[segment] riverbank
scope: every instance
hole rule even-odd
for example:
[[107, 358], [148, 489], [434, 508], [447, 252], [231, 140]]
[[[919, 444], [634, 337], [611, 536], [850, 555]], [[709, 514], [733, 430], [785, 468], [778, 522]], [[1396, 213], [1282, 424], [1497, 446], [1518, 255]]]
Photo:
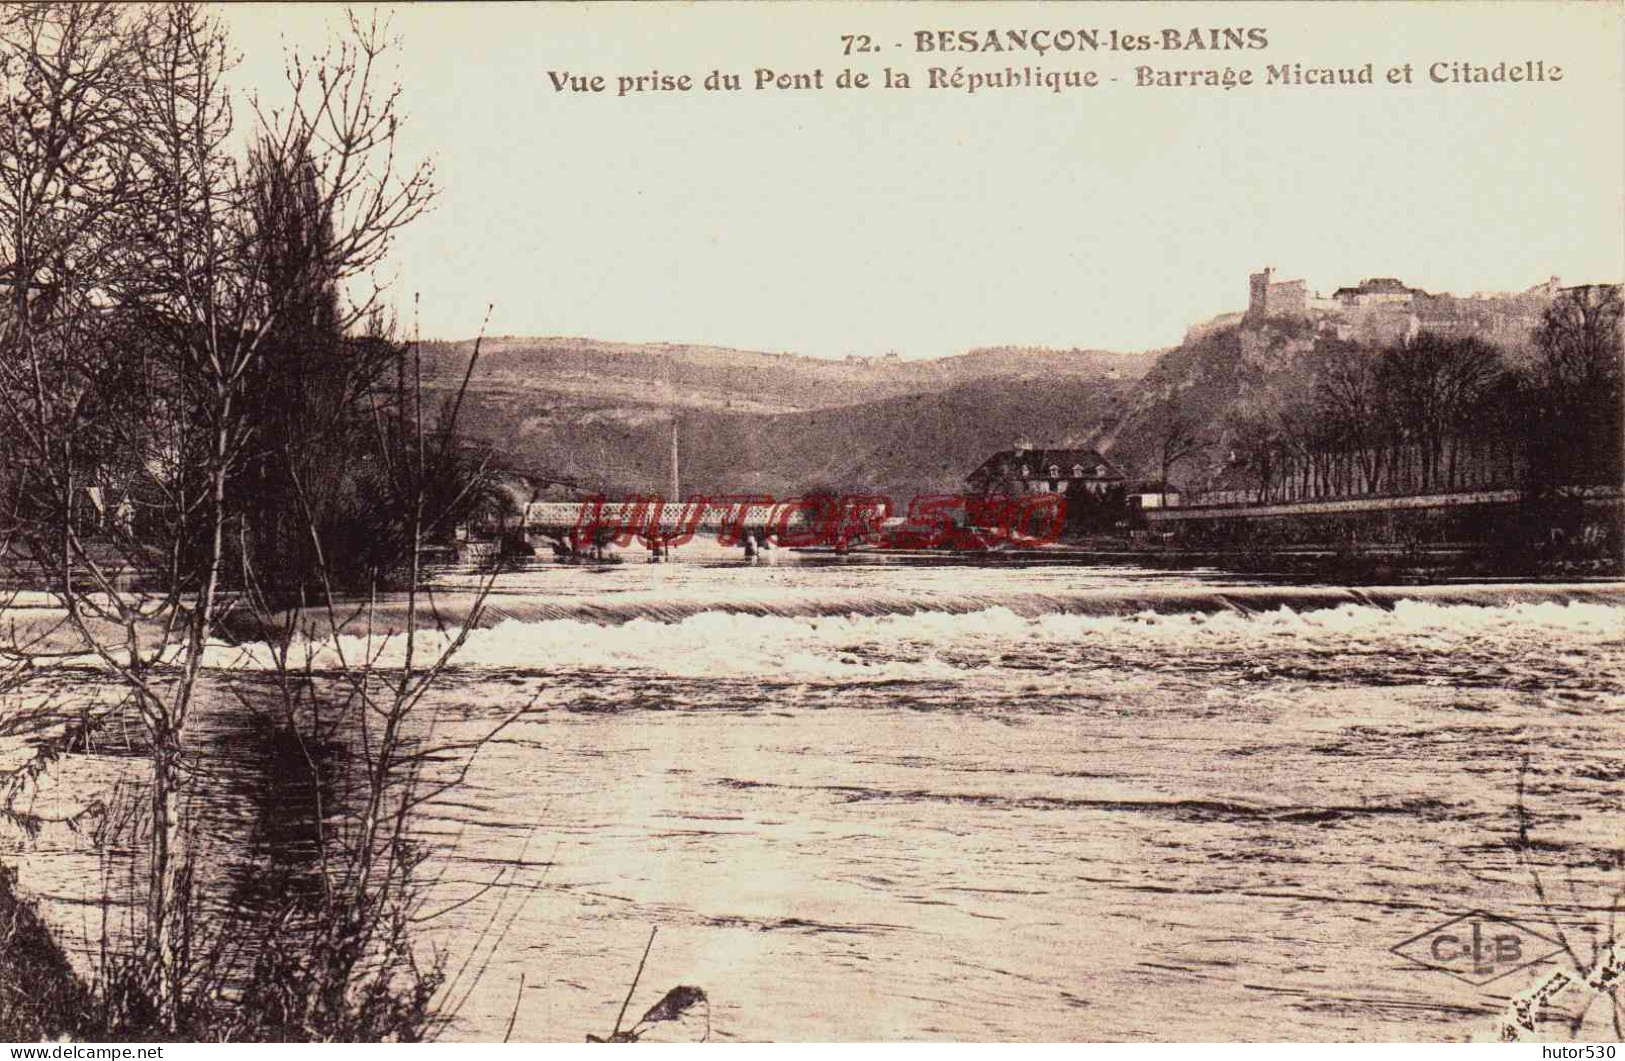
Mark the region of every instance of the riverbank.
[[0, 861], [0, 1042], [34, 1042], [81, 1033], [88, 1014], [90, 995], [32, 904], [17, 896], [15, 873]]

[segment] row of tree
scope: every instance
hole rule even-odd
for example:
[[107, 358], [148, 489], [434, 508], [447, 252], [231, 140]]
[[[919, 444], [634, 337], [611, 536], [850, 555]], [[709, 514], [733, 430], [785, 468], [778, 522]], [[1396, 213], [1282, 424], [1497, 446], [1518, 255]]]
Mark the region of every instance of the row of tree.
[[[104, 989], [100, 1032], [169, 1038], [222, 1035], [365, 1037], [420, 1034], [433, 977], [412, 976], [403, 1002], [390, 984], [396, 972], [417, 970], [401, 938], [408, 915], [399, 889], [418, 859], [405, 835], [418, 766], [403, 750], [405, 720], [431, 679], [414, 666], [415, 611], [407, 603], [405, 669], [384, 677], [367, 665], [348, 674], [327, 713], [312, 709], [310, 678], [283, 681], [285, 724], [310, 744], [360, 732], [363, 785], [341, 847], [325, 853], [321, 910], [282, 911], [275, 923], [308, 925], [300, 961], [275, 967], [300, 983], [257, 993], [205, 975], [196, 852], [187, 817], [188, 738], [200, 699], [205, 646], [218, 637], [227, 609], [254, 610], [274, 626], [278, 609], [396, 580], [415, 590], [424, 540], [445, 529], [492, 487], [488, 455], [456, 433], [462, 390], [438, 409], [425, 409], [416, 348], [393, 339], [374, 274], [400, 230], [428, 209], [436, 189], [429, 165], [402, 165], [399, 88], [381, 84], [388, 34], [353, 18], [343, 39], [321, 55], [289, 55], [285, 100], [242, 109], [226, 83], [236, 57], [218, 20], [197, 4], [57, 3], [0, 8], [0, 552], [22, 579], [56, 595], [71, 651], [93, 654], [128, 694], [120, 710], [137, 721], [153, 767], [140, 828], [146, 874], [135, 950]], [[23, 675], [41, 644], [14, 640], [2, 648]], [[283, 669], [292, 621], [266, 646]], [[229, 1001], [230, 1027], [205, 1019]], [[233, 935], [216, 925], [211, 940], [223, 947]]]
[[[1513, 364], [1500, 349], [1472, 335], [1449, 336], [1425, 332], [1377, 351], [1324, 337], [1313, 348], [1308, 371], [1243, 397], [1225, 424], [1234, 464], [1242, 466], [1252, 501], [1444, 492], [1467, 489], [1519, 489], [1536, 496], [1583, 485], [1620, 484], [1625, 461], [1625, 398], [1622, 394], [1621, 296], [1617, 285], [1567, 289], [1549, 306], [1534, 334], [1534, 362]], [[1205, 444], [1188, 420], [1172, 415], [1163, 436], [1164, 466], [1202, 451]]]
[[10, 503], [0, 517], [14, 545], [54, 575], [89, 555], [77, 531], [100, 530], [136, 568], [164, 565], [187, 591], [204, 591], [251, 575], [278, 592], [300, 588], [321, 574], [358, 586], [395, 573], [409, 561], [407, 535], [420, 487], [428, 491], [430, 532], [455, 520], [490, 485], [476, 472], [482, 456], [451, 433], [452, 409], [424, 411], [413, 348], [390, 338], [378, 288], [367, 281], [399, 230], [427, 208], [435, 189], [429, 167], [395, 170], [396, 96], [374, 93], [370, 80], [385, 43], [376, 26], [358, 26], [336, 53], [290, 67], [292, 105], [253, 115], [247, 152], [223, 81], [233, 61], [223, 32], [194, 6], [46, 5], [10, 9], [0, 67], [7, 86], [0, 127], [0, 436], [9, 457], [0, 473]]

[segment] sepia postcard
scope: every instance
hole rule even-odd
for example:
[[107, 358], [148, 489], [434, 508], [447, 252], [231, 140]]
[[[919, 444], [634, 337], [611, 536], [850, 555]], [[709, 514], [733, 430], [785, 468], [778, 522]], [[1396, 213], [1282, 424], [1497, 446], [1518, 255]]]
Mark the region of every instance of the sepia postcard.
[[1189, 1042], [1540, 1043], [1541, 1057], [1608, 1058], [1625, 1034], [1625, 5], [1597, 3], [790, 3], [0, 4], [0, 1035], [11, 1058], [159, 1057], [203, 1043]]

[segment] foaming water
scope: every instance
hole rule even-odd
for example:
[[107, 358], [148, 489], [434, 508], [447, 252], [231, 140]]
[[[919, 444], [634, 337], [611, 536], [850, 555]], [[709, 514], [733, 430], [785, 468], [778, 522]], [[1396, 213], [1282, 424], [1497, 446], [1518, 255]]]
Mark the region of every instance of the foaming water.
[[[1304, 611], [1274, 602], [1277, 594], [1225, 594], [1212, 610], [1110, 612], [1097, 595], [1090, 611], [1022, 613], [1004, 603], [966, 612], [930, 609], [894, 614], [765, 614], [732, 608], [697, 611], [677, 619], [638, 616], [610, 625], [575, 618], [526, 621], [509, 617], [470, 632], [452, 662], [457, 669], [507, 672], [592, 671], [668, 677], [851, 682], [911, 681], [956, 678], [1006, 679], [1010, 670], [1043, 671], [1053, 681], [1082, 666], [1201, 668], [1217, 654], [1253, 667], [1317, 666], [1345, 676], [1348, 665], [1401, 666], [1408, 657], [1425, 658], [1438, 674], [1475, 684], [1508, 677], [1505, 667], [1487, 673], [1479, 665], [1486, 658], [1517, 665], [1536, 675], [1554, 661], [1541, 638], [1558, 637], [1571, 653], [1596, 653], [1591, 678], [1606, 682], [1620, 675], [1625, 659], [1618, 651], [1625, 628], [1625, 599], [1619, 604], [1567, 599], [1534, 600], [1493, 606], [1408, 599], [1398, 590], [1389, 605], [1345, 603], [1316, 608], [1324, 593], [1293, 595]], [[391, 667], [405, 663], [405, 638], [344, 635], [302, 647], [296, 655], [319, 669], [366, 657]], [[420, 631], [413, 649], [421, 662], [451, 647], [456, 630]], [[254, 665], [254, 652], [221, 647], [211, 660], [218, 666]], [[1212, 604], [1213, 595], [1163, 598], [1161, 604]]]
[[[574, 619], [612, 626], [638, 619], [673, 622], [711, 610], [770, 618], [907, 615], [922, 611], [968, 614], [999, 607], [1027, 617], [1055, 614], [1114, 616], [1150, 612], [1165, 614], [1233, 612], [1249, 614], [1287, 607], [1300, 612], [1357, 603], [1385, 609], [1405, 600], [1490, 606], [1528, 602], [1625, 602], [1625, 587], [1615, 583], [1539, 584], [1526, 583], [1371, 587], [1282, 585], [1215, 575], [1057, 566], [1024, 568], [920, 567], [775, 568], [689, 568], [660, 566], [571, 572], [578, 577], [560, 582], [557, 569], [531, 572], [488, 597], [480, 623]], [[441, 622], [453, 624], [465, 618], [474, 598], [465, 582], [449, 577], [445, 586], [418, 604]], [[374, 613], [383, 623], [398, 622], [404, 604], [397, 598], [381, 604]]]
[[[1347, 590], [1085, 569], [628, 567], [534, 571], [500, 594], [422, 707], [419, 723], [445, 743], [474, 739], [516, 707], [528, 712], [477, 758], [464, 786], [425, 807], [433, 908], [452, 911], [423, 930], [459, 964], [482, 933], [494, 943], [488, 968], [453, 1033], [463, 1039], [501, 1039], [523, 975], [514, 1039], [579, 1039], [611, 1024], [653, 925], [661, 928], [631, 1010], [640, 1012], [674, 984], [700, 984], [711, 997], [711, 1036], [721, 1039], [1464, 1039], [1489, 1035], [1506, 1001], [1545, 969], [1479, 987], [1409, 965], [1388, 948], [1468, 909], [1601, 933], [1619, 880], [1610, 857], [1625, 819], [1625, 599], [1616, 586], [1476, 586]], [[200, 715], [197, 745], [212, 778], [201, 804], [226, 848], [252, 822], [286, 828], [295, 812], [272, 783], [281, 767], [225, 684], [261, 682], [248, 649], [214, 646], [211, 707]], [[1545, 907], [1510, 847], [1523, 762], [1543, 873], [1563, 886]], [[32, 865], [37, 891], [72, 896], [81, 861]], [[399, 663], [402, 639], [345, 637], [343, 651]], [[470, 597], [452, 580], [434, 599], [443, 619], [466, 615]], [[428, 628], [417, 650], [431, 655], [450, 635]], [[378, 630], [401, 618], [385, 606]]]

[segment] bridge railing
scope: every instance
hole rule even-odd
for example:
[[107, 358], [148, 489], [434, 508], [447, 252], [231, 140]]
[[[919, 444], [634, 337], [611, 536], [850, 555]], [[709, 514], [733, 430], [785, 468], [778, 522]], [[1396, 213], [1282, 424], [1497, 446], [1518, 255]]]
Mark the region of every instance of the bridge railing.
[[521, 525], [527, 530], [545, 533], [575, 530], [585, 532], [608, 529], [653, 530], [671, 533], [733, 529], [754, 532], [800, 528], [807, 524], [806, 506], [796, 502], [755, 502], [723, 499], [709, 500], [705, 499], [669, 504], [659, 499], [622, 501], [538, 502], [526, 505]]
[[629, 543], [637, 538], [651, 545], [680, 545], [699, 533], [715, 531], [722, 545], [748, 545], [748, 535], [789, 546], [832, 546], [839, 550], [858, 543], [910, 549], [962, 548], [985, 549], [1006, 540], [1032, 544], [1056, 540], [1064, 527], [1064, 499], [1059, 495], [1033, 495], [1016, 499], [947, 494], [916, 496], [904, 512], [896, 511], [889, 498], [873, 495], [772, 500], [761, 496], [700, 498], [670, 505], [658, 497], [533, 503], [523, 511], [523, 530], [559, 539], [579, 549], [588, 540], [597, 546], [607, 542]]
[[[1179, 523], [1193, 520], [1394, 511], [1514, 503], [1524, 497], [1520, 491], [1512, 489], [1495, 489], [1389, 496], [1371, 496], [1258, 503], [1229, 503], [1222, 505], [1193, 505], [1145, 510], [1146, 521], [1155, 524]], [[1572, 495], [1591, 500], [1609, 500], [1621, 497], [1621, 489], [1609, 486], [1569, 487]]]

